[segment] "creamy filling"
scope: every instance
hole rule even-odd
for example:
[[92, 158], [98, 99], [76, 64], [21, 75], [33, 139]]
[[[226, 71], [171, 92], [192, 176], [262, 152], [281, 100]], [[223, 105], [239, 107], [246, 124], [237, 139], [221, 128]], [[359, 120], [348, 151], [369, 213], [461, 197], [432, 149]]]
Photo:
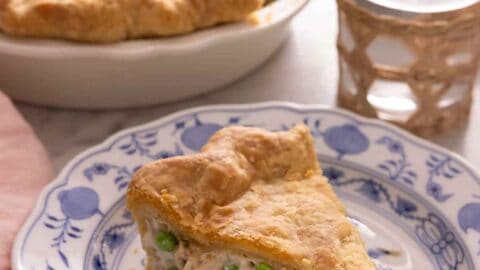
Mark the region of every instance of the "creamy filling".
[[142, 242], [145, 249], [149, 254], [155, 258], [149, 261], [153, 269], [163, 269], [168, 270], [172, 269], [185, 270], [222, 270], [225, 265], [237, 265], [239, 270], [252, 270], [261, 260], [246, 255], [220, 250], [205, 250], [193, 243], [185, 240], [180, 237], [176, 236], [178, 243], [174, 250], [170, 252], [161, 250], [157, 245], [155, 239], [157, 234], [163, 231], [171, 231], [167, 225], [162, 223], [149, 221], [147, 224], [147, 230], [142, 238]]
[[221, 251], [211, 251], [209, 252], [203, 252], [195, 254], [189, 257], [183, 269], [186, 270], [208, 270], [217, 269], [221, 270], [226, 265], [234, 265], [238, 266], [238, 269], [245, 270], [255, 269], [255, 266], [258, 261], [247, 256], [233, 254], [229, 252]]

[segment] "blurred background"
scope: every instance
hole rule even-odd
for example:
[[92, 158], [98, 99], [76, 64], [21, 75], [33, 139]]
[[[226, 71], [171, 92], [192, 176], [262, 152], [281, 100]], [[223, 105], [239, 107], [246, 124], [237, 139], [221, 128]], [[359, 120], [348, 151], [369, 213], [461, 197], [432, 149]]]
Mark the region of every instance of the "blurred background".
[[[229, 85], [203, 95], [178, 102], [147, 107], [145, 108], [108, 111], [89, 111], [54, 109], [17, 103], [18, 108], [37, 133], [50, 155], [57, 171], [69, 160], [83, 150], [102, 141], [117, 131], [153, 120], [182, 109], [203, 105], [229, 103], [245, 103], [277, 100], [331, 106], [336, 106], [336, 101], [338, 78], [338, 63], [336, 43], [338, 25], [336, 1], [314, 0], [293, 20], [290, 37], [272, 58], [245, 77]], [[480, 161], [480, 148], [476, 141], [480, 135], [480, 99], [477, 84], [471, 116], [468, 123], [453, 131], [431, 138], [432, 141], [456, 152], [474, 163]]]

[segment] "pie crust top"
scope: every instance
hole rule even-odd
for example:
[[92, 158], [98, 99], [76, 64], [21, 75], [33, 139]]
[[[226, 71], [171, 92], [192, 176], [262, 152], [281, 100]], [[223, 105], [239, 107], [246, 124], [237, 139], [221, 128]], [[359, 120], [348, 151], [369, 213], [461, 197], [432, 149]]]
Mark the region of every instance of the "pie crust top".
[[252, 12], [263, 6], [265, 0], [0, 0], [0, 30], [11, 35], [50, 38], [57, 38], [85, 42], [113, 42], [128, 39], [176, 35], [190, 32], [218, 24], [239, 21], [244, 19]]
[[225, 128], [216, 133], [198, 154], [164, 159], [148, 164], [138, 171], [130, 184], [127, 196], [127, 204], [138, 224], [141, 233], [145, 231], [145, 217], [142, 213], [146, 208], [155, 209], [155, 215], [169, 224], [177, 233], [206, 247], [235, 251], [261, 258], [287, 269], [307, 270], [374, 270], [375, 266], [366, 253], [358, 232], [348, 219], [344, 208], [324, 176], [317, 160], [313, 139], [308, 128], [302, 124], [284, 132], [270, 132], [262, 129], [233, 126]]

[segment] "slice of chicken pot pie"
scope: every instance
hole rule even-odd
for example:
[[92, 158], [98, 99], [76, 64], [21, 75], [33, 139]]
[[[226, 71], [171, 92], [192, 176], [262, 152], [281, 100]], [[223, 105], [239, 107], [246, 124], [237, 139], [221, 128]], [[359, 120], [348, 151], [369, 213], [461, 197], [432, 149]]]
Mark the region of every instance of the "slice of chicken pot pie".
[[199, 154], [163, 159], [146, 165], [136, 173], [128, 189], [127, 204], [138, 226], [142, 239], [142, 244], [147, 254], [147, 270], [171, 270], [175, 269], [196, 270], [242, 270], [246, 269], [267, 270], [368, 270], [376, 268], [365, 251], [359, 234], [347, 218], [345, 210], [322, 173], [316, 157], [313, 140], [307, 127], [300, 125], [287, 132], [271, 132], [257, 128], [235, 127], [225, 128], [214, 134]]

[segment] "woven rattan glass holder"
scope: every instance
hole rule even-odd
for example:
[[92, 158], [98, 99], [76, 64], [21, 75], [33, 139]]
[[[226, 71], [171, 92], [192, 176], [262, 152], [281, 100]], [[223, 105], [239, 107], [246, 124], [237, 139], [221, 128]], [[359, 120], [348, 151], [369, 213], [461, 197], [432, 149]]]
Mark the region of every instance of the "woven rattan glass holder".
[[383, 9], [373, 5], [362, 5], [358, 2], [369, 2], [366, 0], [337, 0], [339, 8], [339, 32], [338, 41], [340, 76], [338, 95], [338, 105], [360, 114], [392, 122], [423, 137], [429, 137], [454, 128], [468, 118], [472, 100], [472, 94], [480, 58], [480, 5], [476, 4], [469, 7], [441, 13], [423, 14], [407, 12], [396, 12], [387, 8]]

